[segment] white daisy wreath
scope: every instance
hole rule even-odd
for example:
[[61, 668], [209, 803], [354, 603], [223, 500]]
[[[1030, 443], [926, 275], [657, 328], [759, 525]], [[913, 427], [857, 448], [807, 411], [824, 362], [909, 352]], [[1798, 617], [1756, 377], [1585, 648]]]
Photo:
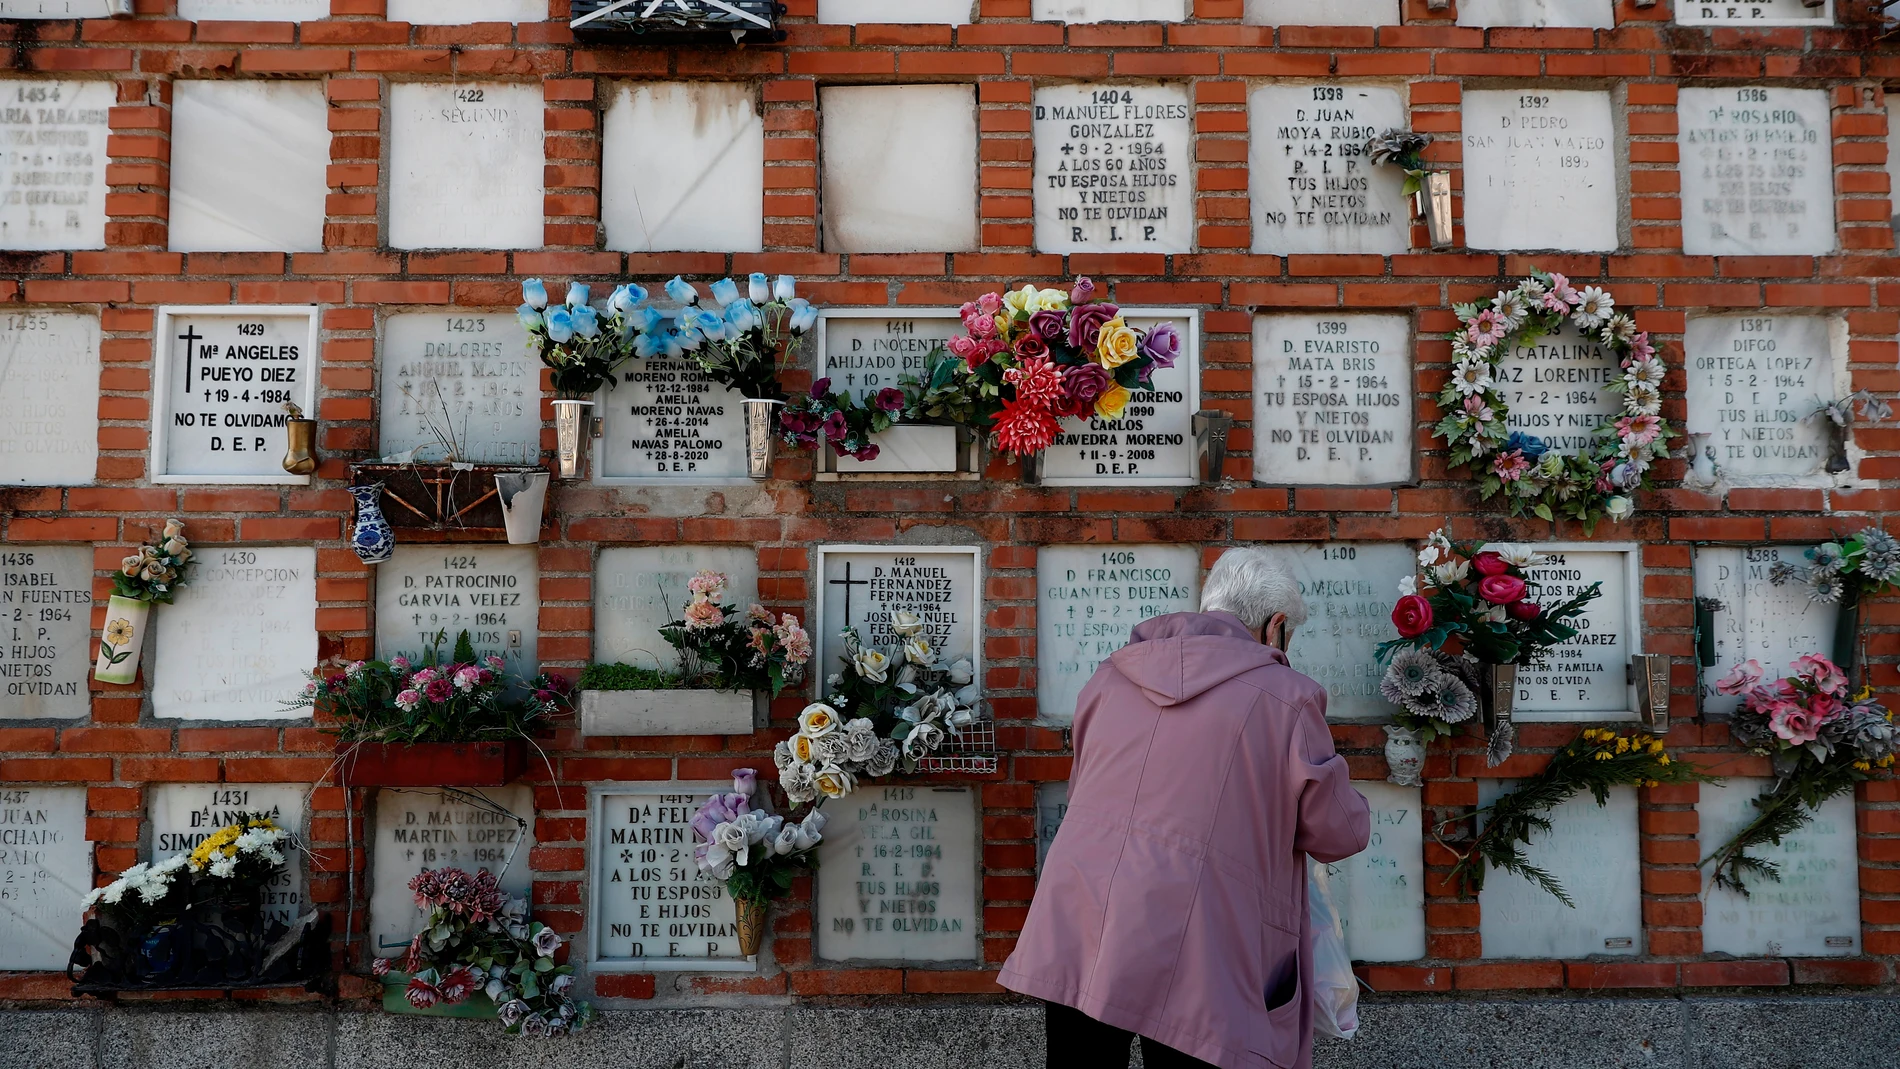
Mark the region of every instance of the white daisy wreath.
[[[1514, 289], [1500, 292], [1489, 302], [1453, 306], [1463, 328], [1449, 336], [1455, 361], [1452, 377], [1437, 399], [1446, 414], [1433, 431], [1447, 440], [1451, 467], [1469, 466], [1478, 475], [1483, 499], [1504, 495], [1514, 516], [1531, 514], [1548, 521], [1561, 517], [1579, 520], [1590, 531], [1603, 516], [1619, 522], [1634, 511], [1633, 492], [1648, 488], [1651, 462], [1667, 454], [1667, 440], [1677, 435], [1659, 415], [1665, 367], [1647, 333], [1637, 331], [1631, 315], [1615, 312], [1613, 296], [1596, 286], [1576, 287], [1562, 275], [1535, 271]], [[1620, 360], [1621, 375], [1605, 387], [1623, 397], [1622, 414], [1603, 420], [1586, 451], [1575, 455], [1558, 454], [1537, 436], [1507, 430], [1507, 413], [1499, 364], [1514, 347], [1531, 343], [1560, 329], [1567, 318], [1585, 337], [1598, 341]]]

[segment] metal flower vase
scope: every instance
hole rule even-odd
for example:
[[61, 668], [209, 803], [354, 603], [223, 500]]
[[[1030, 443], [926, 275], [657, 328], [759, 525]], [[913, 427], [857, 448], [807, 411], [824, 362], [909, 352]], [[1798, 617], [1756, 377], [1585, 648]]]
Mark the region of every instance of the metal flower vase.
[[1419, 177], [1420, 187], [1415, 193], [1414, 213], [1426, 223], [1431, 246], [1436, 250], [1452, 247], [1454, 235], [1451, 196], [1451, 174], [1444, 171], [1425, 171]]
[[1860, 611], [1859, 596], [1850, 590], [1844, 593], [1838, 604], [1833, 647], [1833, 660], [1844, 671], [1851, 672], [1856, 668], [1858, 659]]
[[781, 400], [747, 398], [742, 401], [745, 414], [747, 473], [751, 479], [765, 479], [771, 476], [776, 434], [776, 408], [783, 405]]
[[380, 564], [392, 558], [396, 542], [393, 531], [380, 507], [380, 499], [384, 485], [380, 483], [348, 487], [356, 505], [356, 514], [350, 542], [353, 551], [365, 564]]
[[1511, 664], [1481, 665], [1483, 688], [1480, 698], [1484, 725], [1488, 740], [1487, 761], [1492, 767], [1500, 764], [1510, 756], [1514, 749], [1515, 732], [1513, 718], [1517, 665]]
[[315, 473], [319, 465], [315, 444], [317, 420], [293, 417], [286, 421], [287, 450], [281, 466], [290, 474], [307, 476]]
[[557, 435], [558, 477], [564, 480], [574, 480], [582, 477], [587, 438], [591, 437], [593, 400], [553, 400]]
[[1384, 731], [1387, 737], [1384, 753], [1388, 766], [1387, 781], [1400, 786], [1421, 786], [1425, 749], [1418, 730], [1395, 724], [1384, 725]]
[[114, 594], [109, 598], [105, 626], [94, 671], [94, 678], [103, 683], [125, 685], [133, 683], [137, 676], [142, 648], [147, 632], [152, 602]]
[[763, 900], [737, 897], [734, 901], [736, 910], [736, 925], [740, 953], [748, 958], [757, 955], [762, 947], [769, 904]]
[[539, 541], [549, 483], [549, 473], [541, 470], [497, 474], [495, 477], [508, 543], [515, 545], [535, 544]]

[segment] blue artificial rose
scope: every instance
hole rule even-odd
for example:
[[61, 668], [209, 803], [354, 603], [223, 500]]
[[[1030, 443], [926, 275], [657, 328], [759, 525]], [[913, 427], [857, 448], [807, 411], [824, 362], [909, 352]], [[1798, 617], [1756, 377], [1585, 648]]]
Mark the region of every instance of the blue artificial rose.
[[637, 309], [631, 318], [637, 329], [644, 333], [654, 333], [663, 329], [666, 322], [665, 316], [654, 308], [647, 306]]
[[[669, 359], [680, 359], [688, 349], [685, 338], [677, 332], [669, 331], [663, 336], [664, 352]], [[698, 340], [695, 336], [692, 347], [697, 348]]]
[[815, 323], [818, 315], [818, 310], [803, 299], [799, 298], [789, 302], [792, 313], [789, 324], [789, 328], [793, 333], [802, 334], [810, 330]]
[[695, 304], [698, 299], [698, 294], [692, 285], [686, 282], [681, 277], [677, 276], [665, 285], [664, 290], [668, 297], [677, 302], [687, 305]]
[[534, 332], [544, 329], [544, 321], [540, 312], [532, 304], [523, 304], [516, 310], [519, 320], [524, 329]]
[[573, 312], [564, 305], [549, 310], [546, 315], [546, 330], [549, 340], [557, 344], [567, 343], [575, 336], [575, 324]]
[[626, 316], [646, 300], [646, 292], [639, 287], [631, 284], [618, 286], [609, 299], [609, 309], [616, 314]]
[[1504, 446], [1504, 452], [1518, 451], [1528, 458], [1534, 461], [1542, 457], [1548, 450], [1548, 445], [1540, 438], [1517, 430], [1509, 435]]
[[788, 302], [796, 298], [796, 282], [794, 277], [789, 275], [779, 275], [776, 281], [773, 293], [773, 299], [780, 302]]
[[599, 330], [597, 314], [593, 308], [586, 306], [574, 308], [572, 315], [575, 332], [578, 336], [584, 339], [592, 339], [598, 336]]
[[711, 295], [722, 309], [738, 299], [738, 286], [732, 279], [728, 278], [713, 282], [710, 287]]
[[548, 295], [545, 285], [541, 279], [526, 279], [522, 285], [523, 298], [527, 305], [536, 310], [546, 309], [548, 302]]
[[760, 317], [751, 302], [745, 299], [739, 299], [728, 305], [725, 310], [725, 319], [734, 334], [742, 334], [756, 329], [760, 324]]
[[633, 338], [633, 352], [636, 357], [642, 359], [652, 359], [658, 354], [664, 351], [664, 341], [660, 336], [646, 333], [640, 333]]
[[580, 308], [588, 305], [590, 296], [590, 288], [587, 284], [571, 283], [568, 290], [565, 303], [569, 308]]
[[748, 282], [748, 299], [756, 305], [768, 303], [771, 298], [770, 278], [763, 272], [754, 272], [749, 275]]

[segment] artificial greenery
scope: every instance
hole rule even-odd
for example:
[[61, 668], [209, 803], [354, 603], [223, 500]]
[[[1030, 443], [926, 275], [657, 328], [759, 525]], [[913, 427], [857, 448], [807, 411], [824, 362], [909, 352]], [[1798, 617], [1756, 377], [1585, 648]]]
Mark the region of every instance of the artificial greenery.
[[608, 664], [591, 664], [583, 670], [577, 687], [582, 690], [611, 691], [660, 690], [684, 689], [688, 684], [679, 674], [628, 665], [623, 663]]
[[325, 729], [346, 742], [402, 743], [461, 743], [526, 737], [548, 717], [569, 709], [569, 685], [564, 677], [545, 673], [526, 680], [507, 673], [501, 655], [478, 656], [465, 629], [459, 633], [448, 658], [441, 656], [447, 632], [438, 632], [424, 653], [415, 658], [396, 656], [387, 661], [356, 661], [332, 673], [310, 672], [306, 690], [284, 704], [289, 708], [315, 708], [336, 721]]

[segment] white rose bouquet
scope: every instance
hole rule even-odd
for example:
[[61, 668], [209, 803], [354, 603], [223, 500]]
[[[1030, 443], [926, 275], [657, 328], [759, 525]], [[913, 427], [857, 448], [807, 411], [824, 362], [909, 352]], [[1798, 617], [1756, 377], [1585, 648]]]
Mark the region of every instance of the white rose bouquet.
[[690, 823], [699, 842], [694, 854], [700, 872], [724, 882], [734, 901], [758, 908], [790, 891], [794, 877], [817, 866], [815, 854], [827, 817], [814, 808], [796, 823], [762, 808], [752, 808], [758, 794], [755, 770], [737, 769], [731, 793], [716, 793], [707, 799]]

